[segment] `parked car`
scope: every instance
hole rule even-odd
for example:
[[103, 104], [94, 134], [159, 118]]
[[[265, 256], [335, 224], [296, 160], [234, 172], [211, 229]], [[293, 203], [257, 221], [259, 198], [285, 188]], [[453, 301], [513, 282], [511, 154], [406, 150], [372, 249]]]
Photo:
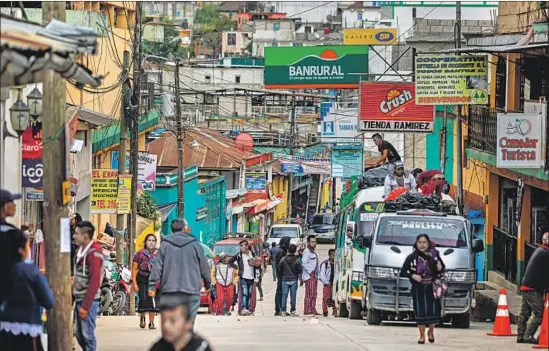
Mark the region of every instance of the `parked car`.
[[236, 255], [240, 251], [240, 247], [239, 245], [242, 240], [245, 239], [250, 243], [250, 248], [259, 259], [263, 260], [263, 250], [262, 241], [259, 237], [257, 233], [239, 232], [235, 233], [231, 233], [226, 235], [223, 240], [216, 242], [213, 250], [216, 256], [218, 256], [223, 253], [232, 256]]
[[335, 215], [331, 213], [318, 213], [313, 216], [311, 224], [310, 223], [308, 234], [316, 236], [318, 241], [323, 242], [335, 243], [335, 237], [336, 227], [334, 223], [334, 219]]

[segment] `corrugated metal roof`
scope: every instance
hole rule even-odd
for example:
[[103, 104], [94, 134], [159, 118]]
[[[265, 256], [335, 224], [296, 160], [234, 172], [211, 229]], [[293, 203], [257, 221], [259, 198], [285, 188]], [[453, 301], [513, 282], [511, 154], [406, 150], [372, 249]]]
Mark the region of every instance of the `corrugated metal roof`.
[[114, 118], [101, 113], [97, 112], [84, 108], [79, 108], [72, 106], [68, 106], [66, 114], [68, 118], [72, 118], [72, 116], [76, 113], [78, 119], [85, 122], [89, 124], [91, 129], [95, 129], [109, 123], [114, 120]]
[[[237, 169], [242, 166], [242, 162], [248, 156], [258, 154], [254, 152], [244, 153], [236, 149], [235, 141], [214, 130], [203, 128], [188, 128], [185, 134], [184, 143], [184, 166], [196, 165], [200, 168], [207, 169]], [[169, 168], [174, 167], [178, 167], [178, 162], [177, 139], [172, 133], [165, 133], [160, 138], [149, 143], [146, 147], [146, 152], [158, 155], [157, 166]], [[198, 144], [195, 148], [191, 146], [195, 139]]]

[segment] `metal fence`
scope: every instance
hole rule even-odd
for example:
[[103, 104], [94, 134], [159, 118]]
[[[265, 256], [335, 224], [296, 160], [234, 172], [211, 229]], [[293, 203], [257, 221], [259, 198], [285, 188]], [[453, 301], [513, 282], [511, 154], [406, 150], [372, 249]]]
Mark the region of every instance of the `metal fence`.
[[477, 105], [471, 105], [469, 108], [469, 134], [468, 147], [494, 154], [496, 153], [497, 140], [497, 110], [495, 109]]
[[507, 233], [496, 227], [493, 227], [493, 270], [503, 275], [506, 280], [516, 283], [517, 267], [517, 238]]

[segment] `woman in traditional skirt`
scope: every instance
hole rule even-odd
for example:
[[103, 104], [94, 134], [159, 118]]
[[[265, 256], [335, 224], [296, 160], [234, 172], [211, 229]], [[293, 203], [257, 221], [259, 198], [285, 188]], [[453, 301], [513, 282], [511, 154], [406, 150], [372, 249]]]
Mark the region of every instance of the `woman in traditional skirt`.
[[148, 234], [145, 239], [145, 248], [135, 254], [132, 265], [132, 272], [133, 288], [135, 292], [138, 292], [139, 302], [137, 311], [140, 313], [140, 328], [146, 328], [146, 315], [148, 312], [149, 320], [148, 329], [156, 329], [154, 323], [155, 314], [158, 312], [158, 294], [154, 297], [148, 296], [148, 284], [149, 278], [152, 268], [153, 261], [156, 255], [157, 237], [153, 234]]
[[438, 279], [444, 271], [445, 267], [437, 250], [434, 249], [428, 235], [424, 234], [420, 234], [416, 239], [414, 246], [414, 250], [406, 259], [401, 270], [400, 276], [408, 278], [412, 285], [412, 291], [413, 305], [416, 323], [418, 326], [420, 336], [417, 344], [424, 344], [426, 326], [429, 326], [428, 339], [430, 343], [435, 343], [434, 330], [435, 326], [441, 321], [441, 300], [442, 296], [438, 288], [433, 286], [439, 282]]
[[212, 269], [212, 284], [215, 288], [216, 294], [212, 307], [212, 311], [214, 315], [231, 315], [231, 308], [233, 304], [234, 296], [234, 286], [238, 281], [238, 272], [236, 267], [228, 263], [230, 257], [222, 253]]

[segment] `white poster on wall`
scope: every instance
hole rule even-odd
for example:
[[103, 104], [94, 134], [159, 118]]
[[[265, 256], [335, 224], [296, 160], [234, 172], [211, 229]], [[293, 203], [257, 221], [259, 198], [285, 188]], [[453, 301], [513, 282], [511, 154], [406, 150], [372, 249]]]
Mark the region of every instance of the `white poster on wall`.
[[539, 168], [543, 167], [543, 147], [542, 128], [543, 124], [541, 115], [517, 113], [499, 113], [497, 116], [497, 150], [496, 155], [498, 168]]
[[332, 111], [325, 116], [322, 122], [321, 138], [321, 142], [331, 144], [347, 144], [345, 143], [355, 144], [362, 141], [361, 137], [362, 133], [358, 130], [358, 109], [338, 109]]

